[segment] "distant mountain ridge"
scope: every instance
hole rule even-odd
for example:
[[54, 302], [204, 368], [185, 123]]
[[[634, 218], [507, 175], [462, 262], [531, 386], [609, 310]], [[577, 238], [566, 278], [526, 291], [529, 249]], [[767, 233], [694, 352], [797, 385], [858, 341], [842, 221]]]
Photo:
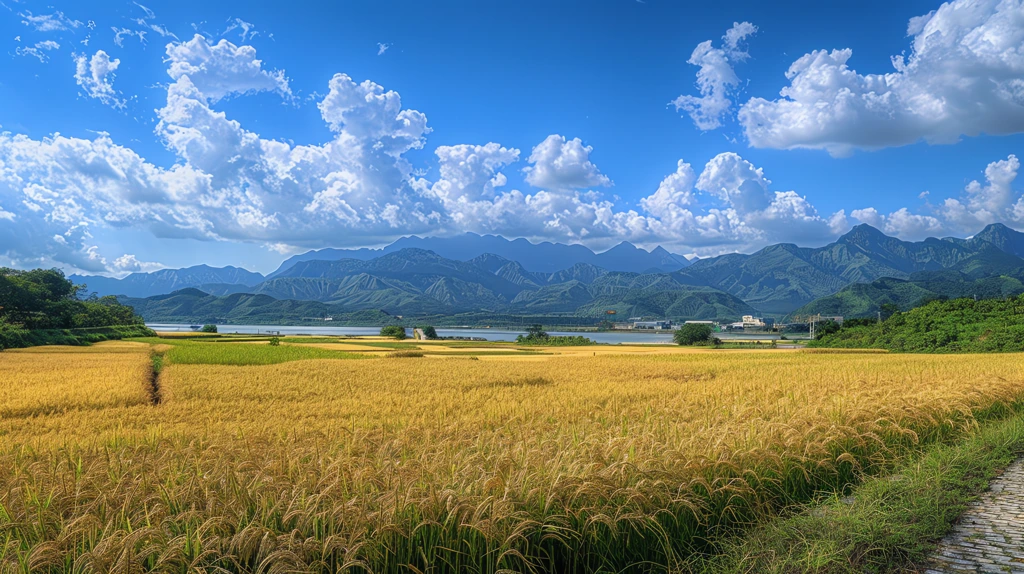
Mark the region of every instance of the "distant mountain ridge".
[[[375, 308], [402, 315], [458, 313], [483, 310], [498, 313], [533, 314], [584, 314], [602, 318], [608, 310], [631, 316], [637, 313], [661, 316], [674, 313], [672, 305], [684, 295], [690, 297], [690, 308], [704, 318], [716, 319], [753, 310], [735, 297], [709, 288], [684, 285], [663, 273], [614, 272], [582, 262], [554, 273], [529, 272], [518, 263], [493, 254], [486, 254], [464, 262], [444, 258], [431, 251], [407, 248], [367, 261], [353, 259], [301, 261], [255, 288], [255, 292], [277, 298], [312, 299], [352, 309]], [[630, 295], [630, 303], [609, 297]], [[354, 290], [349, 287], [358, 281], [362, 288]], [[651, 301], [653, 295], [661, 295], [661, 302]]]
[[295, 322], [299, 323], [331, 317], [335, 324], [358, 323], [365, 324], [386, 323], [392, 319], [385, 313], [376, 310], [349, 312], [337, 307], [313, 301], [280, 300], [264, 295], [243, 294], [239, 293], [223, 296], [212, 295], [194, 288], [187, 288], [167, 294], [143, 298], [122, 297], [118, 299], [133, 308], [149, 322], [166, 322], [249, 324], [279, 324], [283, 322]]
[[854, 283], [831, 295], [817, 299], [795, 311], [793, 315], [825, 314], [856, 318], [861, 317], [874, 317], [885, 304], [896, 305], [901, 311], [907, 311], [931, 300], [976, 297], [980, 299], [1004, 298], [1011, 297], [1024, 293], [1024, 259], [998, 249], [992, 245], [982, 252], [947, 269], [915, 272], [905, 279], [886, 277], [867, 283]]
[[499, 236], [466, 233], [458, 236], [439, 238], [404, 237], [385, 247], [378, 249], [321, 249], [288, 258], [268, 278], [276, 277], [292, 266], [302, 261], [351, 259], [368, 260], [409, 248], [431, 251], [444, 258], [460, 261], [467, 261], [487, 254], [496, 255], [512, 261], [517, 261], [527, 269], [535, 272], [552, 273], [579, 263], [586, 263], [615, 271], [647, 272], [652, 270], [665, 272], [678, 270], [689, 265], [690, 261], [683, 256], [673, 254], [659, 246], [650, 252], [636, 247], [628, 242], [623, 242], [604, 252], [597, 253], [582, 245], [545, 242], [533, 243], [523, 238], [509, 240]]
[[68, 277], [76, 284], [86, 284], [89, 290], [104, 295], [123, 295], [133, 297], [143, 297], [168, 293], [185, 288], [209, 285], [229, 285], [251, 287], [263, 281], [264, 275], [232, 266], [217, 268], [202, 264], [190, 267], [179, 269], [167, 269], [146, 273], [133, 273], [121, 279], [99, 276], [72, 275]]
[[917, 272], [938, 270], [950, 268], [986, 249], [1004, 247], [1016, 250], [1024, 241], [1024, 234], [1000, 224], [990, 225], [972, 239], [956, 241], [932, 238], [917, 242], [909, 242], [891, 237], [868, 225], [862, 223], [834, 242], [821, 248], [801, 248], [791, 244], [775, 244], [749, 255], [733, 254], [700, 260], [689, 267], [672, 274], [684, 283], [713, 287], [735, 295], [765, 314], [784, 315], [816, 299], [837, 292], [848, 284], [869, 282], [886, 277], [904, 279]]
[[[870, 284], [882, 279], [909, 280], [917, 274], [954, 271], [970, 278], [956, 289], [971, 290], [970, 282], [1012, 271], [1024, 250], [1024, 234], [995, 223], [968, 239], [932, 238], [914, 243], [891, 237], [868, 225], [859, 225], [832, 243], [816, 249], [776, 243], [751, 254], [728, 254], [697, 261], [681, 269], [645, 268], [651, 257], [670, 263], [673, 256], [665, 250], [644, 251], [624, 243], [600, 255], [575, 246], [509, 241], [491, 236], [474, 236], [482, 242], [533, 250], [564, 250], [601, 257], [610, 264], [623, 266], [633, 258], [639, 271], [623, 271], [580, 261], [551, 271], [531, 269], [525, 262], [487, 251], [466, 259], [454, 259], [430, 250], [410, 246], [370, 258], [290, 259], [267, 278], [234, 268], [214, 269], [205, 266], [132, 275], [121, 281], [94, 277], [72, 277], [100, 293], [142, 297], [191, 286], [218, 296], [246, 293], [266, 295], [278, 300], [317, 301], [353, 310], [378, 309], [397, 314], [445, 314], [473, 312], [586, 314], [595, 317], [612, 310], [618, 315], [688, 318], [731, 318], [743, 313], [781, 317], [856, 284]], [[481, 250], [447, 238], [440, 242], [461, 257]], [[329, 254], [336, 257], [352, 252], [336, 249]], [[427, 241], [407, 237], [405, 243]], [[379, 251], [357, 250], [363, 255]]]

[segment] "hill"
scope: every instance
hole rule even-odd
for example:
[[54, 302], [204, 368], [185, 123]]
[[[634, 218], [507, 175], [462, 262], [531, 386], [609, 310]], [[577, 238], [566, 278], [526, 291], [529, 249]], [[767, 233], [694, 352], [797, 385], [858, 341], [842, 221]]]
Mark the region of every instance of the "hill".
[[[909, 279], [913, 273], [951, 269], [981, 254], [998, 252], [1003, 255], [1019, 257], [1002, 249], [1015, 250], [1024, 243], [1024, 234], [994, 223], [969, 240], [959, 240], [930, 238], [920, 242], [909, 242], [890, 237], [868, 225], [859, 225], [833, 243], [820, 248], [801, 248], [791, 244], [771, 245], [751, 255], [733, 254], [701, 260], [673, 274], [682, 283], [713, 287], [737, 296], [764, 314], [784, 315], [804, 306], [812, 301], [835, 293], [852, 283], [871, 282], [882, 278]], [[991, 261], [976, 258], [976, 276], [997, 274], [1006, 265], [1002, 262], [993, 267]]]
[[831, 348], [881, 348], [896, 352], [943, 353], [1024, 352], [1024, 294], [1012, 298], [979, 300], [965, 299], [933, 301], [904, 313], [896, 313], [883, 322], [855, 322], [812, 342], [809, 346]]
[[963, 261], [947, 270], [912, 273], [907, 279], [884, 278], [868, 283], [851, 284], [834, 294], [815, 300], [795, 311], [794, 315], [820, 314], [829, 315], [839, 315], [850, 318], [865, 317], [874, 317], [884, 305], [894, 305], [904, 312], [931, 300], [969, 297], [981, 299], [1005, 298], [1024, 293], [1024, 259], [989, 247], [977, 255]]
[[187, 288], [173, 293], [145, 298], [119, 297], [119, 302], [132, 308], [148, 322], [153, 323], [272, 324], [298, 324], [311, 323], [322, 324], [322, 318], [332, 317], [331, 324], [341, 326], [348, 324], [384, 324], [393, 320], [389, 315], [379, 311], [363, 311], [351, 312], [336, 306], [313, 301], [279, 300], [265, 295], [239, 294], [220, 296], [211, 295], [193, 288]]

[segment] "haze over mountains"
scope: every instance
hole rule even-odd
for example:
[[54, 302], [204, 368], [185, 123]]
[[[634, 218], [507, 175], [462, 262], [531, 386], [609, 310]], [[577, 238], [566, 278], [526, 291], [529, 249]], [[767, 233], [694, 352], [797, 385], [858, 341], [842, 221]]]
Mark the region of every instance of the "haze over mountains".
[[[1013, 293], [1024, 274], [1024, 234], [995, 223], [969, 239], [949, 238], [909, 242], [888, 236], [869, 225], [860, 225], [824, 248], [805, 248], [790, 244], [774, 244], [751, 254], [730, 254], [693, 262], [660, 248], [649, 252], [625, 243], [599, 255], [581, 245], [537, 244], [491, 236], [463, 236], [439, 239], [408, 237], [380, 250], [318, 250], [290, 258], [268, 277], [231, 267], [219, 269], [203, 266], [130, 275], [122, 280], [74, 275], [72, 279], [102, 294], [123, 295], [141, 307], [150, 307], [138, 299], [192, 287], [215, 299], [205, 302], [209, 309], [230, 306], [225, 297], [241, 293], [265, 296], [280, 302], [319, 302], [330, 306], [322, 312], [347, 313], [370, 310], [411, 316], [482, 312], [524, 315], [566, 314], [597, 319], [614, 310], [619, 317], [645, 316], [678, 319], [733, 319], [743, 314], [784, 316], [798, 309], [849, 315], [868, 315], [885, 301], [907, 306], [924, 297], [959, 296], [990, 293]], [[161, 320], [167, 320], [174, 301], [162, 297]]]

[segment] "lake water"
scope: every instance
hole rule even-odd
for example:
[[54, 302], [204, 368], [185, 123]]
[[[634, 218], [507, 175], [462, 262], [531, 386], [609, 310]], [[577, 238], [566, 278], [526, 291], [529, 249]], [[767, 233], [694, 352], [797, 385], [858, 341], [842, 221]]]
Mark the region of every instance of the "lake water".
[[[219, 333], [262, 334], [275, 332], [284, 335], [370, 336], [379, 334], [381, 327], [339, 327], [303, 326], [240, 325], [218, 325]], [[609, 344], [672, 344], [672, 332], [572, 332], [548, 331], [552, 335], [582, 335], [598, 343]], [[514, 341], [517, 336], [526, 333], [524, 331], [496, 329], [446, 328], [436, 328], [438, 335], [442, 337], [452, 336], [477, 337], [492, 341]], [[717, 335], [724, 340], [778, 339], [778, 335], [754, 335], [721, 333]], [[148, 327], [158, 331], [192, 331], [188, 324], [147, 323]], [[412, 337], [412, 329], [407, 329], [408, 336]]]

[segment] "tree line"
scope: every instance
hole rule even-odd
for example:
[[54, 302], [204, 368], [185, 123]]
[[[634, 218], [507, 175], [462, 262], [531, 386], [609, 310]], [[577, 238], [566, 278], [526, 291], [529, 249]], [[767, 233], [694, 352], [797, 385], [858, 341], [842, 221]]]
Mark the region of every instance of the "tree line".
[[932, 353], [980, 352], [1024, 352], [1024, 294], [1006, 299], [988, 299], [976, 300], [968, 298], [932, 301], [906, 312], [893, 311], [890, 307], [881, 314], [881, 319], [861, 319], [844, 321], [843, 325], [825, 324], [809, 347], [880, 348], [898, 352]]
[[143, 324], [143, 320], [131, 307], [120, 304], [114, 296], [99, 297], [94, 294], [87, 295], [87, 285], [75, 285], [58, 269], [18, 270], [0, 267], [0, 328], [33, 330], [52, 329], [74, 329]]

